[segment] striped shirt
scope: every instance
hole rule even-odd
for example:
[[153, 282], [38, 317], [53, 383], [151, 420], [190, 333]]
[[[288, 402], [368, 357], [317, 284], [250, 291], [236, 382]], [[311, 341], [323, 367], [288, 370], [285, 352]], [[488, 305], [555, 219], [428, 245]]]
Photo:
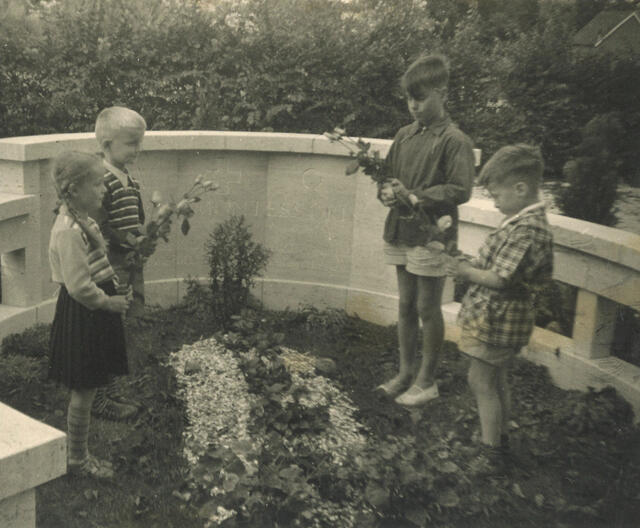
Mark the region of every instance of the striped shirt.
[[520, 348], [528, 343], [535, 323], [535, 294], [552, 278], [553, 260], [553, 238], [546, 216], [543, 203], [538, 203], [524, 209], [514, 216], [504, 221], [498, 229], [489, 234], [473, 263], [476, 268], [493, 271], [507, 282], [503, 289], [495, 289], [473, 283], [465, 294], [458, 317], [458, 323], [462, 328], [463, 334], [494, 346]]
[[128, 187], [124, 186], [118, 176], [114, 173], [117, 169], [105, 163], [106, 173], [103, 178], [106, 190], [103, 200], [104, 218], [101, 225], [108, 243], [109, 251], [120, 252], [127, 251], [120, 244], [128, 232], [138, 233], [145, 219], [139, 183], [125, 171], [122, 176], [128, 178]]
[[[104, 291], [98, 287], [98, 284], [115, 279], [115, 273], [102, 249], [92, 249], [87, 237], [78, 223], [68, 214], [66, 207], [62, 206], [52, 228], [49, 247], [49, 259], [53, 281], [64, 285], [72, 298], [90, 310], [104, 308], [108, 298]], [[93, 219], [87, 218], [89, 228], [95, 232], [98, 238], [102, 238], [98, 225]]]

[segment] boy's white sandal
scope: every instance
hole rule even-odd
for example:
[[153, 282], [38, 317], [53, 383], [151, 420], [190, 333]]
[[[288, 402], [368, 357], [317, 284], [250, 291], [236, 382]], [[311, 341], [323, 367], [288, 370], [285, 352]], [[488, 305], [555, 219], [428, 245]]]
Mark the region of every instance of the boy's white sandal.
[[406, 390], [410, 381], [407, 382], [403, 381], [396, 381], [396, 378], [393, 378], [385, 383], [381, 384], [376, 387], [376, 391], [380, 391], [384, 393], [387, 397], [393, 398], [400, 394]]
[[404, 406], [414, 407], [423, 405], [430, 401], [439, 397], [439, 393], [437, 383], [434, 382], [432, 385], [424, 389], [414, 384], [405, 392], [397, 397], [394, 402]]

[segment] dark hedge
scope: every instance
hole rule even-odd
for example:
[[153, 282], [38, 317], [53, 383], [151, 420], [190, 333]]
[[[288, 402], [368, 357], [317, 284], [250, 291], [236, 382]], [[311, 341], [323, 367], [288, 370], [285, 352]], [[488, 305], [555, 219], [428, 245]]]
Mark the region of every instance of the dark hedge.
[[14, 7], [0, 16], [0, 137], [91, 130], [99, 109], [116, 103], [132, 107], [144, 115], [151, 129], [179, 130], [202, 129], [320, 133], [342, 124], [350, 135], [389, 138], [409, 119], [398, 81], [409, 62], [425, 51], [441, 51], [450, 57], [452, 69], [448, 107], [454, 119], [482, 150], [484, 161], [503, 144], [526, 140], [541, 145], [547, 164], [546, 178], [561, 179], [564, 163], [578, 155], [582, 129], [594, 116], [618, 111], [624, 131], [616, 172], [631, 183], [639, 180], [640, 63], [632, 58], [576, 54], [569, 45], [580, 17], [572, 3], [528, 0], [506, 3], [484, 0], [472, 8], [463, 0], [352, 0], [262, 0], [211, 2], [215, 9], [208, 9], [205, 2], [173, 2], [165, 0], [62, 0], [21, 9], [22, 1], [10, 0]]

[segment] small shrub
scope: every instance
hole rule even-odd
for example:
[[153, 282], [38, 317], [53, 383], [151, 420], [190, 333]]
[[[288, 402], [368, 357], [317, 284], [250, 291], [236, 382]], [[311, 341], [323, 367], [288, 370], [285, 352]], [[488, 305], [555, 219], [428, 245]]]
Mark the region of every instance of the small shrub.
[[9, 334], [2, 342], [2, 353], [5, 355], [19, 355], [37, 358], [47, 356], [49, 344], [50, 324], [41, 324], [34, 325], [20, 333]]
[[255, 285], [255, 279], [260, 276], [266, 267], [271, 252], [260, 244], [253, 241], [243, 215], [239, 216], [234, 215], [216, 227], [206, 245], [209, 267], [210, 285], [212, 300], [213, 315], [217, 322], [227, 329], [233, 315], [237, 314], [248, 305], [250, 288]]
[[563, 172], [567, 183], [559, 189], [556, 197], [559, 206], [564, 213], [575, 218], [606, 225], [614, 225], [617, 220], [615, 214], [614, 203], [617, 198], [617, 188], [622, 160], [618, 151], [624, 135], [624, 129], [618, 116], [612, 113], [597, 116], [590, 120], [582, 131], [582, 141], [577, 150], [577, 155], [566, 163]]
[[200, 320], [211, 320], [212, 300], [210, 291], [206, 288], [195, 278], [189, 277], [184, 280], [186, 287], [186, 292], [181, 301], [181, 303], [185, 310]]
[[46, 359], [41, 357], [28, 357], [20, 355], [4, 356], [0, 361], [0, 396], [5, 397], [20, 395], [23, 391], [28, 391], [30, 385], [39, 383], [45, 379], [48, 365]]
[[578, 393], [569, 404], [562, 407], [554, 417], [557, 425], [564, 425], [576, 435], [596, 433], [611, 437], [619, 433], [621, 425], [627, 425], [631, 423], [633, 412], [628, 402], [621, 398], [613, 387], [608, 386], [600, 390], [595, 390], [590, 386], [588, 393]]

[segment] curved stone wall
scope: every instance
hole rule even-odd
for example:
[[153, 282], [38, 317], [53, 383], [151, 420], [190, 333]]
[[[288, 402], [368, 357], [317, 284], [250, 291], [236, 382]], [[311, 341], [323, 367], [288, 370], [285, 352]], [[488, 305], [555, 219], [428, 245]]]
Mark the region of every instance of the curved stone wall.
[[[274, 252], [265, 275], [254, 292], [271, 308], [297, 307], [301, 303], [342, 308], [370, 321], [386, 324], [396, 321], [395, 271], [381, 262], [381, 239], [385, 210], [375, 198], [375, 185], [364, 175], [344, 176], [347, 150], [321, 136], [292, 134], [193, 131], [175, 132], [150, 132], [146, 134], [143, 149], [132, 173], [142, 181], [146, 208], [153, 189], [178, 199], [199, 173], [220, 183], [220, 189], [199, 202], [188, 237], [174, 231], [169, 244], [161, 244], [145, 271], [149, 301], [169, 305], [182, 297], [184, 277], [207, 277], [204, 245], [214, 226], [232, 214], [244, 214], [256, 239]], [[560, 216], [550, 215], [556, 242], [556, 278], [580, 288], [573, 340], [539, 329], [525, 355], [548, 366], [559, 385], [575, 388], [613, 384], [640, 410], [640, 370], [608, 355], [613, 328], [614, 302], [640, 308], [640, 236]], [[64, 148], [95, 152], [97, 147], [93, 134], [65, 134], [0, 139], [0, 250], [2, 254], [3, 304], [0, 308], [0, 336], [52, 318], [54, 287], [50, 280], [46, 253], [55, 197], [49, 178], [51, 159]], [[500, 216], [488, 201], [474, 200], [461, 207], [460, 249], [473, 253], [489, 230], [498, 224]], [[456, 339], [455, 304], [446, 304], [448, 337]], [[384, 156], [391, 142], [371, 139], [374, 147]]]

